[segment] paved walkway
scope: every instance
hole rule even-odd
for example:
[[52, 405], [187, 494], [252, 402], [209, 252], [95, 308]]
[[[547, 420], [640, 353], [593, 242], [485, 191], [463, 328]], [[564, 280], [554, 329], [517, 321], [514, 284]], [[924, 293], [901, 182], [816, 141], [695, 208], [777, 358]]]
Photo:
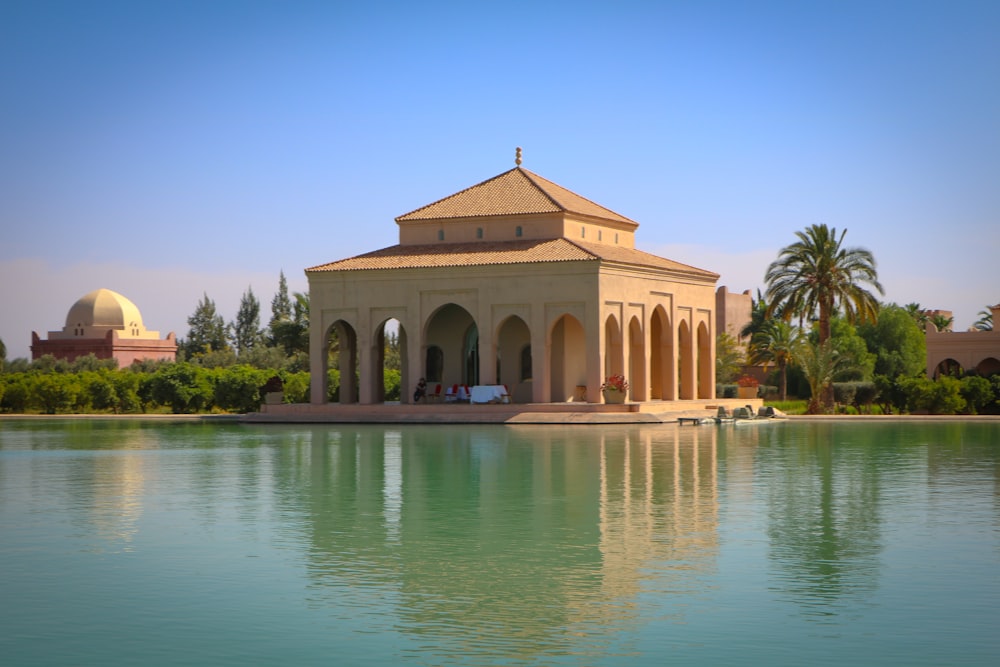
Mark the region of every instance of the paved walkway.
[[762, 402], [758, 399], [700, 399], [680, 401], [655, 401], [617, 405], [581, 403], [509, 404], [471, 404], [465, 403], [407, 404], [390, 403], [375, 405], [347, 404], [286, 404], [262, 406], [262, 411], [245, 415], [241, 419], [248, 422], [293, 423], [496, 423], [519, 424], [630, 424], [675, 423], [682, 417], [715, 417], [719, 405], [725, 405], [728, 410], [750, 404], [755, 410]]

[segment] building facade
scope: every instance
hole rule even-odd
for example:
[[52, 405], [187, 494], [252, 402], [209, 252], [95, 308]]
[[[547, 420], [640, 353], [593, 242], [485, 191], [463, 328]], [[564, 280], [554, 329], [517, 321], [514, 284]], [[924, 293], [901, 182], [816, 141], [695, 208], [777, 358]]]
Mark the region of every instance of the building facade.
[[505, 385], [515, 403], [602, 402], [601, 384], [611, 375], [624, 375], [629, 383], [628, 398], [633, 401], [714, 399], [715, 288], [718, 274], [637, 250], [634, 246], [637, 223], [518, 166], [509, 171], [397, 218], [399, 244], [309, 269], [311, 402], [327, 403], [329, 359], [335, 354], [340, 370], [340, 403], [378, 403], [384, 399], [383, 354], [387, 323], [398, 327], [401, 360], [404, 403], [421, 376], [431, 385]]
[[1000, 330], [995, 329], [1000, 313], [1000, 303], [990, 308], [992, 314], [994, 326], [993, 330], [957, 332], [949, 330], [939, 331], [931, 321], [926, 324], [927, 375], [932, 379], [944, 374], [953, 374], [959, 372], [974, 372], [983, 376], [1000, 373]]
[[84, 295], [69, 310], [62, 331], [49, 331], [46, 340], [41, 339], [36, 332], [32, 332], [31, 359], [35, 360], [47, 354], [70, 361], [92, 354], [101, 359], [117, 359], [119, 367], [126, 367], [139, 360], [161, 360], [172, 361], [176, 360], [177, 346], [175, 334], [171, 331], [165, 339], [160, 339], [159, 332], [145, 329], [140, 311], [133, 302], [116, 292], [102, 288]]

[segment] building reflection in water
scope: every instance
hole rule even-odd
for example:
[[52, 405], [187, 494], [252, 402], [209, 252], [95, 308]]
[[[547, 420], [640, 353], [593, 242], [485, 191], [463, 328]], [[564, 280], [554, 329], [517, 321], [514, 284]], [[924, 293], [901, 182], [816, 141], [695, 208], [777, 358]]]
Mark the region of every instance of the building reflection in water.
[[497, 644], [521, 647], [523, 660], [571, 642], [578, 648], [591, 640], [595, 647], [626, 625], [637, 623], [642, 593], [690, 592], [699, 571], [711, 571], [718, 547], [717, 433], [715, 429], [578, 429], [571, 436], [545, 428], [518, 427], [505, 429], [314, 430], [308, 458], [295, 473], [309, 476], [307, 485], [288, 479], [279, 494], [288, 500], [287, 512], [306, 511], [300, 526], [308, 532], [311, 601], [347, 618], [362, 613], [389, 616], [397, 629], [419, 636], [422, 642], [460, 644], [464, 652], [488, 651]]

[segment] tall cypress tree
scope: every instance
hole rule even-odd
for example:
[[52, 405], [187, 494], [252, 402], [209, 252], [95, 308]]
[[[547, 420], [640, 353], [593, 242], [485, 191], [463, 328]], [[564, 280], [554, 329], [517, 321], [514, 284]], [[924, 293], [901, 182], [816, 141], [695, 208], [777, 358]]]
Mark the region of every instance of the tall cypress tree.
[[212, 351], [223, 350], [227, 348], [226, 333], [226, 327], [223, 317], [217, 312], [215, 303], [205, 293], [203, 299], [199, 303], [194, 313], [189, 317], [187, 321], [190, 328], [187, 339], [183, 346], [188, 355], [192, 356]]
[[261, 338], [262, 334], [260, 327], [260, 303], [252, 292], [252, 287], [248, 287], [247, 291], [243, 294], [236, 318], [230, 325], [231, 339], [238, 355], [242, 355], [252, 349]]

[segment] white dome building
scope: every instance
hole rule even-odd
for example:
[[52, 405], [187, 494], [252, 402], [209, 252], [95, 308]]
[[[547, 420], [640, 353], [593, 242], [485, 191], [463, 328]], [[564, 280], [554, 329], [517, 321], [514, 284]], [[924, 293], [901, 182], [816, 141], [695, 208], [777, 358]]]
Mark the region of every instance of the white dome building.
[[88, 293], [75, 302], [67, 314], [65, 325], [61, 331], [49, 331], [47, 340], [41, 340], [37, 333], [32, 333], [32, 359], [48, 354], [71, 361], [79, 357], [93, 354], [101, 359], [116, 358], [122, 368], [138, 360], [150, 359], [172, 361], [176, 359], [177, 346], [175, 334], [171, 331], [166, 338], [161, 340], [158, 332], [145, 329], [140, 311], [132, 301], [117, 292], [102, 288]]

